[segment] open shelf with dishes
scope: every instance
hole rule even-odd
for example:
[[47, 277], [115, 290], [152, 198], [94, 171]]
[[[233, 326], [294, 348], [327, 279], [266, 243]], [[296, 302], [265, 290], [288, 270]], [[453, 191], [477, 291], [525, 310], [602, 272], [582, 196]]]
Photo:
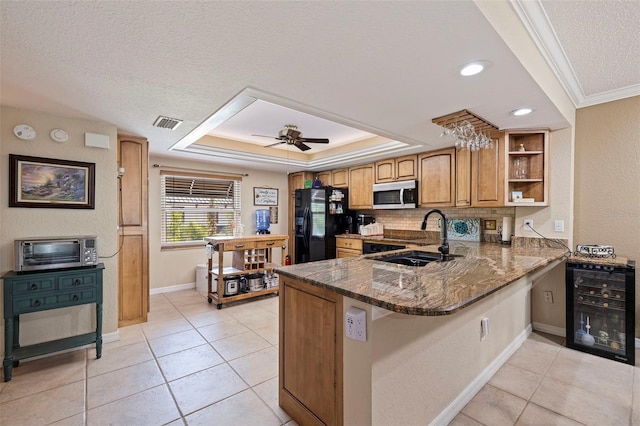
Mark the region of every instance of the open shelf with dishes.
[[548, 206], [548, 131], [540, 130], [538, 131], [509, 131], [505, 133], [507, 147], [506, 154], [505, 205], [516, 206]]

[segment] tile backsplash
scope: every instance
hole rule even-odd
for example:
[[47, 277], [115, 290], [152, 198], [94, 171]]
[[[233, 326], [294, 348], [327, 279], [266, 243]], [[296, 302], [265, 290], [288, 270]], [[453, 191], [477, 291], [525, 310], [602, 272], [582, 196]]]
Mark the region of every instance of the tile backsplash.
[[[459, 208], [439, 209], [445, 214], [447, 219], [454, 218], [481, 218], [481, 240], [488, 242], [496, 242], [500, 241], [500, 237], [499, 230], [501, 229], [504, 217], [509, 217], [511, 221], [511, 229], [514, 230], [515, 207], [502, 207], [498, 208]], [[374, 210], [358, 211], [359, 214], [367, 214], [375, 217], [377, 222], [383, 224], [385, 229], [419, 231], [425, 214], [432, 209], [420, 208], [415, 209], [397, 210]], [[438, 221], [441, 217], [436, 214], [432, 214], [429, 218], [427, 224], [427, 231], [439, 231]], [[486, 229], [487, 221], [495, 221], [495, 229]]]

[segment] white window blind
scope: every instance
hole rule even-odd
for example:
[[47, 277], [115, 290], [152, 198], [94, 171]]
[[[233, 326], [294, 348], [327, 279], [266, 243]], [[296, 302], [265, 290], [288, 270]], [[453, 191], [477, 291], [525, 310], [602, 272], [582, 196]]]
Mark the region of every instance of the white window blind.
[[161, 172], [161, 211], [162, 219], [161, 230], [162, 234], [161, 241], [163, 245], [180, 245], [187, 243], [201, 242], [205, 236], [218, 236], [233, 235], [232, 228], [232, 222], [240, 222], [241, 181], [235, 178], [200, 175], [190, 176], [186, 174], [171, 172]]

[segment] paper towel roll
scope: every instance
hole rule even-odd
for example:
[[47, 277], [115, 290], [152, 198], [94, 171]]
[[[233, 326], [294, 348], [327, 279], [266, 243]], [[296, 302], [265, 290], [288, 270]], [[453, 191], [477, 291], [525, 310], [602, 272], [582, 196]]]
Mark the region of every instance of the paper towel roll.
[[510, 242], [511, 238], [511, 218], [509, 217], [503, 217], [502, 234], [502, 241], [506, 242]]

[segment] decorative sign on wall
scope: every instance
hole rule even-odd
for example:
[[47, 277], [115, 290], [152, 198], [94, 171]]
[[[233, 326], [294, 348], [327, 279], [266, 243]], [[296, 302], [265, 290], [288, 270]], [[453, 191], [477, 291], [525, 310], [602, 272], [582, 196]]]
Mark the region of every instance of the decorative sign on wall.
[[259, 206], [278, 206], [278, 188], [254, 187], [254, 205]]
[[276, 206], [274, 207], [269, 207], [270, 215], [270, 223], [273, 224], [277, 224], [278, 222], [278, 207]]

